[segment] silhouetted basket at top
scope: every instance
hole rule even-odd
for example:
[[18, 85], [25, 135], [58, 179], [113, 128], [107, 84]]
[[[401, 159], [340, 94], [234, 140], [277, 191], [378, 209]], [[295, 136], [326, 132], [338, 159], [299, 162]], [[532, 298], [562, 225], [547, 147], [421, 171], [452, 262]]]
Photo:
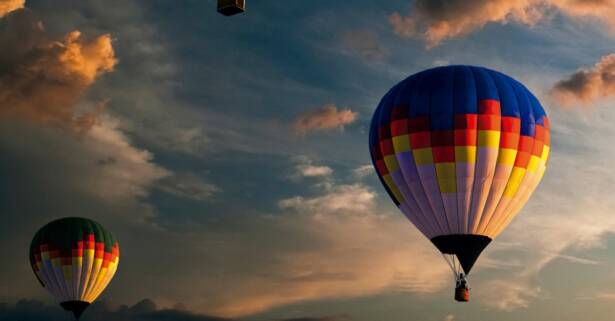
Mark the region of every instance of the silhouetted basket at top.
[[217, 11], [222, 14], [226, 16], [229, 16], [244, 12], [245, 10], [245, 0], [218, 0]]

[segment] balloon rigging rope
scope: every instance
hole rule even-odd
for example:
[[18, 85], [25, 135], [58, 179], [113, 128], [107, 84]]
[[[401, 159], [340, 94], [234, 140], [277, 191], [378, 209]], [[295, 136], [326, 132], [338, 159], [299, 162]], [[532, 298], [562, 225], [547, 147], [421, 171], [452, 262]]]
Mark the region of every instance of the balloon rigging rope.
[[447, 257], [447, 254], [442, 253], [442, 255], [445, 260], [451, 269], [454, 275], [455, 280], [457, 280], [458, 277], [456, 264], [455, 263], [455, 259], [454, 255], [450, 255], [451, 259], [450, 261]]

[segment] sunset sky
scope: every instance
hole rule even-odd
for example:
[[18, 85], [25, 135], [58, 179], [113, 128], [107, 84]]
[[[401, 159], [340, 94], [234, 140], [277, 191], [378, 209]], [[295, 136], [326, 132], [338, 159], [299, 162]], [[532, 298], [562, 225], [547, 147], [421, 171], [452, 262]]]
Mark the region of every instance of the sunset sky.
[[[27, 258], [33, 234], [48, 221], [65, 216], [83, 216], [97, 220], [118, 236], [122, 254], [118, 273], [95, 305], [85, 313], [83, 320], [175, 320], [416, 321], [611, 320], [615, 295], [615, 143], [615, 0], [553, 0], [247, 1], [247, 12], [228, 18], [216, 13], [214, 0], [0, 0], [0, 276], [0, 320], [61, 320], [67, 316], [36, 281]], [[375, 108], [388, 89], [407, 76], [427, 68], [450, 64], [480, 65], [503, 72], [524, 83], [541, 101], [551, 121], [552, 150], [545, 178], [517, 219], [484, 252], [469, 277], [472, 293], [470, 304], [454, 303], [452, 274], [437, 250], [394, 206], [372, 169], [368, 148], [369, 121]]]

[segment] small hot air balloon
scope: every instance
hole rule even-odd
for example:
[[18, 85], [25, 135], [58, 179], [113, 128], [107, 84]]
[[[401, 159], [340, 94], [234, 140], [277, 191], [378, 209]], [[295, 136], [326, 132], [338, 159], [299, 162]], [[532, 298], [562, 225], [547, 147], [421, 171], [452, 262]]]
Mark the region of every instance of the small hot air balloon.
[[53, 221], [42, 227], [33, 238], [30, 249], [30, 259], [33, 270], [38, 280], [58, 301], [64, 309], [73, 313], [76, 319], [79, 319], [84, 310], [97, 298], [110, 282], [117, 269], [119, 261], [119, 245], [115, 237], [100, 224], [90, 219], [77, 217], [69, 217]]
[[441, 252], [449, 264], [456, 278], [455, 300], [469, 301], [469, 289], [465, 279], [483, 250], [511, 221], [522, 208], [541, 180], [546, 168], [550, 146], [549, 121], [540, 103], [528, 89], [516, 80], [499, 72], [480, 67], [468, 66], [445, 66], [419, 72], [398, 83], [383, 97], [372, 118], [369, 140], [371, 157], [377, 173], [388, 194], [403, 213]]

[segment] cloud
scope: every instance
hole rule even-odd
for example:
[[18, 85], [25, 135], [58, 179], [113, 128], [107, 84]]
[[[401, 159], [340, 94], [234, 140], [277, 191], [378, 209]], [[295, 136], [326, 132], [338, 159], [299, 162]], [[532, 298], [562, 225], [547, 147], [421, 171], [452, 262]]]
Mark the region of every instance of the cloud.
[[615, 53], [603, 56], [593, 67], [579, 70], [567, 78], [556, 83], [550, 92], [558, 102], [566, 106], [570, 106], [575, 104], [588, 105], [593, 103], [601, 99], [615, 97]]
[[[532, 281], [527, 279], [527, 277], [516, 277], [514, 276], [507, 280], [490, 280], [481, 288], [482, 293], [478, 296], [483, 304], [496, 309], [506, 311], [512, 311], [516, 309], [525, 308], [529, 307], [532, 300], [538, 298], [542, 293], [540, 286], [532, 285]], [[494, 295], [492, 294], [498, 293], [497, 297], [490, 297], [489, 294]]]
[[30, 10], [21, 8], [0, 20], [0, 47], [4, 49], [0, 53], [0, 69], [3, 73], [0, 77], [0, 117], [20, 117], [40, 123], [83, 131], [93, 127], [104, 104], [100, 104], [94, 110], [82, 111], [84, 106], [79, 104], [96, 79], [105, 73], [112, 71], [117, 61], [114, 54], [110, 34], [89, 38], [85, 37], [78, 31], [72, 31], [61, 39], [49, 39], [41, 21], [35, 18]]
[[402, 37], [414, 37], [423, 38], [426, 42], [428, 47], [436, 46], [444, 40], [458, 37], [482, 28], [487, 24], [493, 22], [505, 23], [510, 22], [516, 22], [532, 26], [546, 18], [551, 10], [555, 9], [568, 16], [576, 18], [597, 18], [609, 24], [615, 32], [615, 23], [611, 18], [615, 12], [615, 2], [608, 0], [587, 1], [567, 0], [523, 0], [519, 1], [499, 0], [474, 0], [470, 1], [462, 0], [419, 0], [414, 2], [410, 15], [404, 16], [398, 12], [391, 13], [389, 20], [395, 33]]
[[615, 292], [603, 291], [592, 291], [592, 293], [584, 295], [580, 295], [580, 296], [576, 298], [579, 300], [589, 300], [593, 301], [598, 300], [611, 301], [615, 301]]
[[[160, 308], [153, 300], [145, 299], [131, 306], [125, 305], [115, 305], [111, 303], [103, 301], [93, 303], [83, 314], [82, 320], [87, 321], [105, 321], [109, 320], [120, 321], [232, 321], [232, 319], [218, 317], [195, 313], [182, 308], [180, 304], [172, 308]], [[69, 313], [61, 309], [60, 305], [48, 305], [41, 301], [35, 300], [21, 299], [13, 305], [0, 303], [0, 321], [52, 321], [69, 319]], [[306, 317], [287, 319], [279, 319], [274, 321], [351, 321], [351, 319], [345, 316], [326, 316], [322, 317]]]
[[356, 119], [358, 114], [350, 110], [351, 109], [338, 110], [336, 106], [331, 104], [323, 106], [324, 107], [309, 111], [299, 115], [293, 123], [293, 129], [298, 133], [304, 135], [311, 131], [322, 131], [334, 129], [343, 129], [344, 126], [353, 123]]
[[[153, 163], [153, 156], [149, 151], [133, 147], [129, 139], [117, 128], [117, 121], [112, 118], [105, 116], [82, 136], [76, 136], [49, 128], [42, 128], [33, 124], [4, 121], [0, 124], [1, 140], [5, 152], [17, 157], [29, 157], [22, 161], [25, 166], [29, 165], [33, 175], [35, 169], [40, 169], [38, 180], [42, 183], [48, 181], [63, 181], [65, 185], [97, 198], [114, 202], [147, 196], [150, 186], [156, 181], [171, 174], [167, 170]], [[26, 136], [30, 139], [15, 139]], [[54, 148], [52, 152], [46, 148]]]
[[296, 163], [295, 168], [295, 173], [293, 177], [325, 177], [330, 175], [333, 173], [333, 169], [327, 166], [321, 166], [313, 165], [313, 161], [309, 157], [305, 156], [299, 156], [294, 158], [294, 162]]
[[212, 198], [214, 194], [221, 190], [214, 184], [204, 182], [199, 176], [191, 173], [176, 173], [160, 180], [156, 186], [159, 189], [167, 193], [180, 197], [187, 198], [199, 201], [204, 201]]
[[346, 52], [357, 55], [368, 60], [379, 60], [385, 57], [386, 52], [375, 33], [369, 30], [363, 29], [351, 30], [346, 31], [341, 34], [341, 44]]
[[147, 196], [149, 187], [156, 181], [170, 175], [169, 171], [153, 163], [153, 155], [148, 151], [133, 147], [128, 139], [117, 127], [117, 122], [110, 118], [105, 117], [98, 123], [92, 126], [86, 137], [79, 140], [79, 144], [83, 150], [82, 158], [83, 166], [90, 166], [94, 163], [96, 168], [91, 170], [90, 179], [85, 179], [82, 188], [102, 197], [113, 199], [121, 198], [142, 197]]
[[326, 166], [325, 166], [303, 165], [305, 166], [299, 166], [298, 170], [299, 170], [301, 175], [307, 177], [321, 176], [325, 176], [330, 175], [333, 171], [330, 167]]
[[[336, 185], [330, 190], [312, 197], [296, 196], [278, 201], [283, 213], [263, 217], [256, 222], [248, 222], [252, 228], [233, 243], [232, 250], [225, 248], [226, 257], [233, 256], [246, 258], [258, 254], [251, 266], [251, 272], [227, 278], [206, 281], [210, 288], [218, 288], [216, 299], [203, 302], [217, 315], [238, 316], [256, 313], [278, 306], [310, 300], [359, 297], [391, 291], [400, 291], [412, 293], [432, 293], [441, 289], [450, 281], [450, 271], [431, 244], [413, 228], [400, 213], [386, 214], [374, 204], [376, 194], [361, 184], [350, 185]], [[234, 269], [234, 263], [227, 259], [226, 269]], [[261, 226], [267, 226], [267, 231], [257, 231]], [[265, 252], [255, 250], [267, 248]]]
[[24, 7], [25, 1], [26, 0], [0, 0], [0, 18], [13, 11]]
[[353, 176], [358, 179], [364, 178], [364, 177], [373, 173], [374, 173], [374, 169], [372, 164], [367, 164], [358, 167], [352, 170]]
[[359, 184], [353, 185], [343, 185], [335, 186], [332, 191], [324, 195], [312, 198], [306, 198], [302, 196], [297, 196], [279, 201], [278, 206], [283, 209], [291, 209], [303, 211], [307, 211], [312, 213], [333, 212], [342, 210], [359, 211], [366, 211], [371, 206], [376, 195], [364, 186]]
[[[86, 135], [87, 141], [66, 141], [64, 132], [40, 126], [32, 129], [26, 142], [16, 141], [6, 126], [2, 126], [2, 152], [8, 155], [0, 160], [0, 169], [6, 183], [0, 186], [1, 191], [10, 186], [10, 193], [1, 193], [0, 209], [7, 214], [7, 222], [0, 227], [0, 255], [9, 257], [14, 248], [27, 248], [31, 231], [57, 215], [86, 215], [102, 222], [117, 234], [126, 257], [120, 271], [104, 294], [119, 302], [128, 302], [147, 293], [160, 305], [169, 306], [181, 301], [190, 311], [232, 318], [257, 313], [279, 306], [311, 300], [334, 298], [351, 298], [393, 291], [417, 293], [434, 293], [449, 284], [450, 271], [431, 244], [412, 227], [400, 213], [390, 213], [376, 206], [376, 194], [364, 185], [334, 185], [331, 189], [318, 191], [316, 195], [298, 195], [280, 200], [280, 209], [273, 212], [241, 216], [229, 215], [206, 220], [204, 225], [192, 224], [181, 229], [168, 230], [148, 223], [155, 219], [156, 210], [139, 201], [145, 192], [157, 183], [158, 174], [145, 180], [130, 175], [116, 185], [130, 195], [111, 194], [114, 198], [104, 195], [114, 188], [111, 180], [97, 184], [103, 179], [100, 166], [119, 167], [113, 172], [122, 172], [121, 168], [133, 168], [122, 158], [101, 157], [84, 146], [95, 143], [87, 137], [96, 131], [95, 127]], [[0, 280], [0, 287], [13, 290], [0, 292], [0, 301], [43, 294], [21, 257], [5, 261], [2, 272], [7, 277]], [[151, 173], [157, 166], [141, 158], [141, 167], [149, 168], [141, 174]], [[145, 153], [126, 152], [133, 157], [144, 157]], [[143, 270], [143, 266], [158, 266], [153, 270]], [[92, 309], [86, 313], [86, 318], [95, 315]], [[131, 180], [135, 182], [131, 189], [125, 190]], [[25, 126], [16, 126], [16, 130], [25, 131]], [[40, 150], [39, 146], [49, 146], [50, 150]], [[340, 317], [321, 320], [346, 320]], [[94, 185], [84, 191], [83, 185]], [[108, 320], [122, 320], [119, 316]], [[97, 190], [104, 194], [90, 193]]]

